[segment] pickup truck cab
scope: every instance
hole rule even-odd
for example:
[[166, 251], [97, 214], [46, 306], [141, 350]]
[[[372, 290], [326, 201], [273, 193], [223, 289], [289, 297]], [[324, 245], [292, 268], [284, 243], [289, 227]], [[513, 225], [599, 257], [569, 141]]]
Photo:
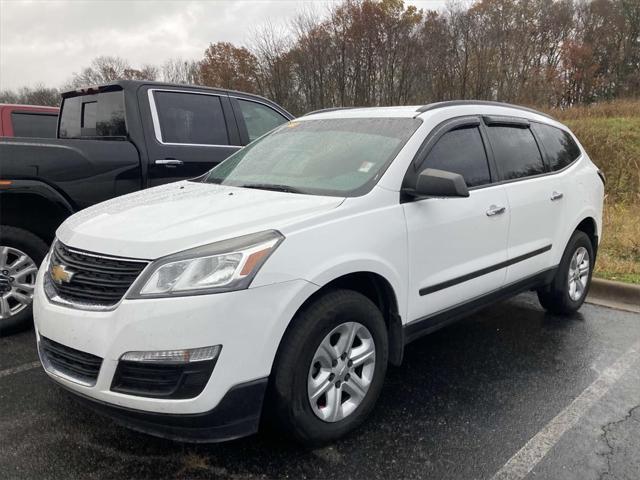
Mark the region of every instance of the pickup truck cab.
[[25, 137], [48, 138], [55, 138], [57, 129], [57, 121], [59, 109], [55, 107], [27, 105], [9, 104], [0, 104], [0, 137]]
[[381, 390], [388, 363], [400, 364], [405, 344], [489, 304], [526, 290], [536, 290], [542, 307], [556, 315], [569, 315], [581, 307], [587, 294], [601, 234], [604, 180], [576, 138], [565, 126], [543, 114], [510, 105], [479, 102], [447, 102], [425, 106], [337, 110], [306, 115], [272, 131], [198, 179], [166, 185], [105, 202], [72, 216], [57, 230], [57, 238], [37, 277], [34, 313], [41, 362], [50, 377], [99, 410], [138, 430], [180, 440], [219, 441], [256, 432], [262, 414], [301, 442], [316, 444], [336, 439], [358, 426], [370, 413]]
[[63, 93], [56, 138], [4, 138], [0, 140], [0, 253], [0, 269], [3, 300], [0, 304], [0, 333], [28, 324], [36, 269], [44, 257], [57, 227], [70, 215], [93, 204], [149, 187], [201, 175], [255, 139], [292, 118], [288, 112], [265, 98], [240, 92], [201, 87], [137, 81], [121, 81], [106, 85]]

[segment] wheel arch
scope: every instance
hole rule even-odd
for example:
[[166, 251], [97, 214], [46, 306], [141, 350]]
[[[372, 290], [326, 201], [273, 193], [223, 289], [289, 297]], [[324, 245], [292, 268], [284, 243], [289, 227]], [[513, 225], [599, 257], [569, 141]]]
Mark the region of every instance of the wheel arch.
[[51, 200], [41, 195], [29, 192], [11, 193], [6, 192], [1, 196], [0, 207], [1, 224], [18, 228], [28, 231], [37, 236], [49, 245], [53, 239], [57, 228], [72, 212], [61, 202]]
[[[346, 289], [355, 291], [370, 299], [381, 311], [387, 327], [389, 346], [389, 362], [393, 365], [401, 365], [404, 349], [404, 336], [397, 292], [390, 281], [380, 273], [371, 271], [362, 270], [342, 274], [326, 280], [323, 284], [306, 298], [296, 311], [286, 328], [280, 340], [276, 354], [276, 359], [288, 331], [294, 327], [296, 316], [321, 296], [332, 290], [339, 289]], [[274, 361], [272, 366], [276, 365], [278, 361]]]
[[577, 230], [581, 231], [588, 235], [591, 241], [594, 251], [597, 252], [599, 238], [598, 237], [598, 229], [596, 219], [590, 216], [589, 216], [579, 222], [574, 231]]

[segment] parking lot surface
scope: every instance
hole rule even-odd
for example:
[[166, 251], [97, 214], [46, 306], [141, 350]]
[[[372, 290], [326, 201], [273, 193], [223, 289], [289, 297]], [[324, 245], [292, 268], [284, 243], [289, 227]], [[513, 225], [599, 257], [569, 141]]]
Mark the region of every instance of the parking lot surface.
[[371, 419], [355, 433], [331, 446], [308, 450], [268, 433], [223, 444], [203, 445], [180, 444], [132, 432], [79, 406], [70, 396], [52, 383], [37, 364], [33, 331], [0, 339], [0, 478], [62, 478], [66, 479], [159, 478], [262, 478], [385, 479], [389, 478], [480, 479], [640, 479], [640, 315], [586, 304], [574, 318], [564, 319], [544, 313], [533, 295], [523, 295], [483, 311], [408, 346], [403, 366], [389, 370], [382, 396]]

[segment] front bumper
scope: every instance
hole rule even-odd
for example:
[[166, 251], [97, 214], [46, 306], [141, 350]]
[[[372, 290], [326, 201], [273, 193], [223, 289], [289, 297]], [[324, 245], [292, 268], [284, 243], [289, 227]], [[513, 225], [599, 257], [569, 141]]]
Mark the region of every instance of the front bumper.
[[259, 426], [263, 400], [267, 385], [269, 379], [265, 378], [237, 385], [227, 392], [217, 406], [209, 411], [198, 414], [177, 414], [153, 413], [116, 406], [90, 398], [75, 391], [71, 392], [79, 402], [99, 414], [110, 418], [122, 426], [144, 433], [171, 440], [194, 443], [213, 443], [236, 439], [256, 433]]
[[[228, 409], [216, 410], [238, 386], [264, 381], [269, 375], [276, 352], [287, 325], [299, 307], [318, 287], [313, 284], [299, 279], [230, 293], [164, 299], [124, 300], [112, 311], [91, 311], [74, 309], [50, 302], [44, 292], [42, 282], [44, 268], [38, 274], [34, 298], [34, 317], [38, 339], [45, 337], [68, 347], [103, 359], [95, 383], [91, 385], [83, 384], [46, 369], [50, 377], [67, 389], [93, 402], [94, 408], [116, 412], [115, 417], [126, 423], [131, 420], [143, 431], [155, 430], [154, 424], [162, 425], [171, 416], [178, 416], [180, 424], [189, 416], [187, 431], [192, 431], [199, 420], [207, 423], [220, 420]], [[198, 348], [211, 345], [223, 345], [211, 376], [203, 391], [194, 398], [182, 399], [150, 398], [111, 391], [113, 378], [120, 358], [125, 352]], [[250, 433], [258, 420], [243, 407], [241, 415], [244, 430]], [[254, 387], [244, 391], [243, 396], [259, 394]], [[149, 416], [147, 421], [137, 422], [144, 415]], [[250, 404], [259, 412], [260, 408], [251, 400]], [[182, 439], [182, 434], [165, 436]], [[262, 396], [260, 392], [257, 404], [261, 406]], [[227, 432], [223, 436], [236, 436]]]

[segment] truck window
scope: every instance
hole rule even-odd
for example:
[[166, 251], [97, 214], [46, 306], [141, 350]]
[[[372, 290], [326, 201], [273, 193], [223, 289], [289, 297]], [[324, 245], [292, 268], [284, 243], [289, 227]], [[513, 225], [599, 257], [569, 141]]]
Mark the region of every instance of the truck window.
[[62, 105], [59, 134], [60, 138], [117, 138], [126, 137], [127, 133], [125, 117], [124, 98], [122, 90], [101, 92], [93, 95], [83, 95], [65, 98]]
[[54, 114], [15, 112], [11, 112], [11, 118], [15, 137], [21, 137], [54, 138], [56, 135], [57, 120], [58, 116]]
[[248, 131], [249, 141], [253, 141], [282, 124], [288, 121], [286, 118], [271, 108], [256, 102], [238, 99], [238, 103]]
[[227, 129], [220, 99], [219, 96], [184, 92], [154, 91], [154, 97], [159, 125], [154, 125], [157, 130], [159, 126], [162, 143], [202, 145], [228, 145], [229, 141]]

